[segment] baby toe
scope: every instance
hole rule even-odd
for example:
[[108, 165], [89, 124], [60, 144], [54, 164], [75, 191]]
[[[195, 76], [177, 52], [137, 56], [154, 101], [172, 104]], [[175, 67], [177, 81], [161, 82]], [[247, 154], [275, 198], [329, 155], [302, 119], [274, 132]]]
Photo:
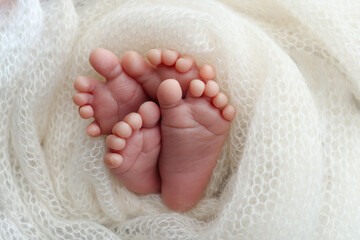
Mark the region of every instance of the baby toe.
[[82, 92], [92, 92], [95, 88], [97, 84], [101, 84], [102, 82], [96, 79], [90, 78], [84, 76], [81, 76], [77, 77], [74, 83], [74, 87], [77, 91]]
[[98, 124], [95, 121], [93, 122], [87, 126], [86, 131], [86, 132], [89, 136], [94, 137], [100, 136], [101, 132], [101, 130]]
[[121, 64], [125, 72], [129, 75], [134, 78], [137, 78], [143, 76], [150, 68], [151, 70], [151, 65], [147, 62], [146, 62], [144, 58], [140, 56], [137, 52], [133, 51], [129, 51], [125, 53], [124, 54], [121, 60]]
[[201, 78], [206, 81], [211, 80], [215, 78], [215, 69], [209, 64], [204, 64], [200, 69], [200, 73], [199, 73]]
[[162, 61], [165, 65], [170, 66], [174, 65], [179, 57], [179, 53], [176, 51], [167, 49], [162, 52]]
[[122, 156], [120, 154], [108, 152], [108, 153], [105, 154], [104, 159], [103, 157], [104, 162], [108, 168], [113, 169], [111, 168], [115, 168], [119, 167], [122, 164], [123, 160]]
[[218, 85], [215, 81], [211, 80], [209, 80], [206, 84], [204, 92], [205, 95], [209, 97], [214, 97], [218, 94], [220, 89]]
[[106, 138], [106, 146], [110, 149], [114, 150], [119, 151], [124, 149], [126, 145], [126, 140], [122, 138], [120, 138], [115, 135], [108, 135]]
[[107, 79], [112, 79], [116, 77], [122, 73], [122, 69], [119, 58], [113, 53], [108, 50], [101, 48], [97, 48], [90, 54], [89, 61], [90, 63], [96, 71]]
[[186, 73], [187, 72], [191, 69], [195, 62], [193, 58], [189, 56], [187, 56], [177, 59], [176, 63], [175, 64], [175, 68], [178, 72], [182, 73]]
[[223, 118], [229, 121], [231, 121], [235, 118], [236, 112], [236, 110], [234, 106], [232, 105], [228, 105], [223, 108], [221, 113], [222, 113]]
[[159, 103], [161, 108], [168, 108], [173, 107], [179, 103], [182, 97], [182, 90], [179, 83], [174, 79], [170, 79], [163, 81], [160, 85], [158, 89], [157, 95]]
[[162, 60], [162, 50], [160, 49], [153, 49], [149, 50], [146, 54], [146, 57], [151, 64], [155, 66], [157, 66], [161, 64]]
[[141, 116], [143, 124], [144, 127], [149, 128], [153, 127], [157, 125], [160, 119], [160, 110], [157, 104], [153, 102], [149, 101], [142, 104], [139, 109], [138, 112]]
[[87, 119], [88, 119], [94, 116], [94, 112], [93, 108], [89, 105], [84, 105], [86, 106], [81, 106], [79, 109], [79, 114], [82, 118]]
[[132, 135], [132, 131], [133, 131], [130, 125], [127, 123], [123, 121], [121, 121], [114, 125], [114, 126], [112, 130], [113, 134], [116, 134], [118, 137], [123, 138], [128, 138]]
[[212, 100], [213, 105], [217, 108], [221, 108], [225, 106], [227, 104], [228, 100], [227, 96], [221, 92], [217, 94]]
[[86, 105], [91, 103], [92, 95], [88, 93], [84, 93], [78, 92], [73, 95], [73, 101], [77, 106], [81, 106]]
[[142, 118], [140, 114], [138, 113], [130, 113], [122, 120], [125, 122], [134, 130], [139, 130], [142, 126]]
[[191, 96], [196, 97], [201, 97], [203, 94], [205, 89], [205, 85], [203, 81], [197, 79], [190, 81], [189, 89], [189, 93], [190, 91]]

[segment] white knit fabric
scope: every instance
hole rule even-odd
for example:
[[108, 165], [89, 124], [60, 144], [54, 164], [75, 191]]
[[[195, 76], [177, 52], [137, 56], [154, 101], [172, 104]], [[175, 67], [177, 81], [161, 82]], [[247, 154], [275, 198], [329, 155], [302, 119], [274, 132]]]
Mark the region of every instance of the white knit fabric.
[[[225, 0], [221, 1], [167, 0], [107, 0], [103, 1], [87, 0], [1, 0], [0, 6], [0, 239], [272, 239], [360, 239], [360, 2], [356, 0]], [[170, 211], [163, 204], [159, 195], [139, 196], [128, 191], [109, 173], [102, 160], [105, 149], [103, 136], [95, 139], [86, 136], [85, 127], [89, 122], [78, 117], [77, 108], [72, 102], [73, 80], [79, 75], [99, 77], [88, 63], [89, 52], [98, 47], [105, 47], [120, 56], [127, 50], [135, 50], [142, 54], [152, 48], [170, 48], [194, 56], [199, 64], [210, 63], [216, 68], [218, 82], [237, 109], [237, 114], [210, 183], [201, 202], [191, 211], [181, 214]]]

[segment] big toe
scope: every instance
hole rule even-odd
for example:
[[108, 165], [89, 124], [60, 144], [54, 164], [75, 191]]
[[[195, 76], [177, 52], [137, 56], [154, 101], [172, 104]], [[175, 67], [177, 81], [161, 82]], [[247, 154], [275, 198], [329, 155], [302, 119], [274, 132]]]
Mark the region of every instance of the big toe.
[[148, 71], [152, 69], [152, 68], [149, 63], [144, 60], [137, 52], [133, 51], [127, 51], [123, 56], [121, 62], [121, 64], [125, 72], [132, 77], [135, 78], [141, 77], [143, 75]]
[[138, 113], [141, 115], [143, 123], [143, 127], [148, 128], [155, 127], [153, 126], [157, 125], [160, 119], [160, 110], [156, 103], [152, 102], [153, 101], [150, 101], [143, 103], [140, 107], [138, 111]]
[[182, 92], [180, 84], [174, 79], [169, 79], [162, 82], [159, 87], [157, 93], [158, 100], [161, 108], [169, 108], [177, 105], [180, 101], [182, 97]]
[[101, 48], [96, 48], [90, 55], [89, 60], [91, 64], [96, 71], [107, 79], [110, 80], [116, 77], [120, 74], [121, 74], [122, 70], [120, 63], [120, 61], [116, 55], [108, 50]]

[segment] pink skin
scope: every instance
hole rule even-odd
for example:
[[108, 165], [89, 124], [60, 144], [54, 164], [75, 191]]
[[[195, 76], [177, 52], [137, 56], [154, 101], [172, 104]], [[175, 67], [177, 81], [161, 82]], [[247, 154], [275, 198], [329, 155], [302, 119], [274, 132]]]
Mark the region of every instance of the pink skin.
[[91, 53], [89, 60], [94, 69], [100, 74], [106, 78], [106, 82], [82, 76], [75, 80], [74, 87], [78, 92], [74, 94], [73, 99], [74, 103], [79, 106], [79, 114], [83, 119], [96, 118], [86, 129], [88, 136], [96, 137], [102, 134], [110, 134], [114, 125], [125, 117], [128, 113], [137, 111], [141, 104], [151, 99], [156, 101], [156, 94], [160, 83], [164, 80], [170, 78], [174, 78], [178, 80], [182, 88], [183, 92], [187, 91], [190, 81], [195, 78], [199, 78], [205, 81], [212, 79], [216, 73], [210, 65], [205, 64], [199, 69], [195, 63], [194, 59], [189, 56], [181, 56], [178, 52], [171, 50], [152, 49], [147, 54], [148, 63], [137, 53], [133, 51], [126, 52], [120, 61], [114, 54], [107, 50], [98, 48]]
[[160, 115], [159, 107], [153, 102], [145, 102], [140, 107], [137, 113], [131, 113], [126, 116], [124, 120], [114, 125], [112, 132], [114, 133], [107, 136], [106, 143], [109, 151], [104, 157], [104, 161], [112, 173], [116, 175], [119, 180], [130, 190], [136, 193], [142, 194], [159, 193], [161, 187], [160, 178], [157, 164], [161, 146], [161, 136], [159, 123]]
[[[183, 94], [180, 84], [175, 80], [171, 79], [161, 82], [157, 94], [160, 105], [160, 110], [155, 103], [151, 106], [144, 105], [138, 110], [139, 116], [133, 116], [131, 120], [128, 116], [124, 120], [127, 124], [122, 121], [115, 125], [113, 129], [114, 134], [107, 137], [107, 145], [110, 150], [103, 159], [107, 165], [117, 176], [120, 181], [132, 191], [139, 193], [152, 193], [160, 191], [160, 179], [158, 173], [157, 159], [159, 158], [159, 168], [161, 179], [161, 192], [164, 203], [171, 209], [178, 211], [186, 211], [192, 208], [199, 201], [210, 178], [228, 131], [231, 122], [235, 115], [235, 108], [231, 105], [227, 105], [227, 97], [219, 91], [219, 86], [213, 81], [204, 82], [200, 80], [191, 81], [187, 95], [183, 98]], [[160, 136], [159, 127], [155, 122], [159, 121], [160, 111], [162, 116]], [[142, 129], [140, 122], [140, 118], [144, 123]], [[150, 133], [152, 137], [143, 137]], [[160, 154], [160, 138], [162, 143]], [[143, 113], [145, 108], [148, 114]], [[142, 137], [137, 137], [143, 133]]]
[[[104, 49], [95, 49], [90, 56], [90, 62], [96, 71], [106, 78], [106, 82], [84, 77], [77, 78], [75, 82], [75, 88], [78, 92], [73, 97], [75, 104], [79, 106], [80, 117], [87, 118], [95, 117], [95, 121], [88, 126], [87, 133], [91, 136], [95, 137], [101, 134], [110, 134], [105, 141], [110, 151], [104, 156], [104, 162], [109, 168], [128, 189], [137, 193], [144, 194], [161, 192], [163, 200], [168, 207], [177, 211], [186, 211], [193, 207], [199, 200], [210, 178], [228, 131], [231, 122], [235, 115], [235, 110], [233, 106], [227, 104], [227, 98], [223, 93], [219, 93], [219, 86], [213, 81], [209, 81], [215, 77], [215, 70], [209, 65], [204, 65], [199, 70], [192, 57], [188, 56], [181, 57], [177, 51], [153, 49], [147, 53], [148, 62], [135, 52], [126, 52], [121, 61], [112, 53]], [[153, 102], [146, 102], [151, 99], [159, 102], [160, 108]], [[159, 125], [160, 111], [162, 116], [161, 129]]]
[[193, 80], [190, 85], [189, 90], [185, 98], [182, 98], [182, 93], [180, 85], [176, 80], [171, 79], [162, 82], [158, 90], [158, 98], [162, 117], [161, 128], [162, 148], [159, 159], [159, 169], [162, 182], [162, 198], [165, 204], [170, 208], [177, 211], [186, 211], [192, 208], [199, 201], [206, 186], [209, 181], [227, 135], [231, 122], [235, 116], [235, 108], [231, 105], [227, 105], [228, 99], [223, 93], [219, 92], [219, 88], [216, 82], [212, 81], [205, 83], [200, 80]]

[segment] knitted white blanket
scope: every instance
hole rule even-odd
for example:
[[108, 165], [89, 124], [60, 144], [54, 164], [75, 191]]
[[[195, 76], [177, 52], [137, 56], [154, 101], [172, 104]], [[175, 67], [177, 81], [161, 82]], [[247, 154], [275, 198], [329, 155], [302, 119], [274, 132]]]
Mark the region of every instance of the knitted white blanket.
[[[222, 1], [166, 0], [103, 0], [1, 0], [0, 6], [0, 239], [265, 239], [360, 239], [360, 2], [356, 0], [226, 0]], [[170, 48], [194, 56], [199, 64], [210, 63], [217, 69], [217, 81], [236, 107], [238, 112], [220, 158], [202, 201], [192, 210], [184, 214], [174, 213], [166, 208], [158, 195], [139, 196], [128, 191], [109, 173], [102, 160], [105, 149], [103, 137], [92, 139], [85, 134], [86, 121], [79, 118], [76, 106], [72, 103], [73, 83], [76, 76], [83, 75], [98, 77], [88, 62], [89, 52], [98, 47], [105, 47], [120, 56], [127, 50], [135, 50], [142, 54], [152, 48]]]

